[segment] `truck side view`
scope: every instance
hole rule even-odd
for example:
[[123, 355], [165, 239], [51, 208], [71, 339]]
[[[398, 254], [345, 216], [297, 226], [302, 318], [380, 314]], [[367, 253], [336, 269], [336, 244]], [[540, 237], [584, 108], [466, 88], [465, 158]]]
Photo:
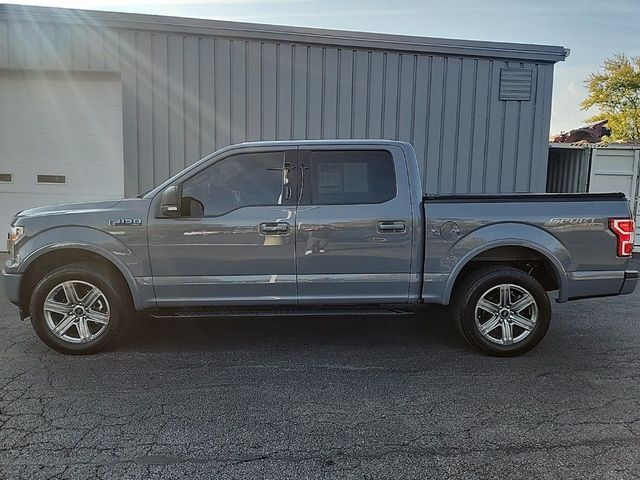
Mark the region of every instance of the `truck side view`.
[[624, 194], [551, 194], [423, 195], [421, 177], [413, 148], [405, 142], [378, 140], [247, 142], [213, 153], [138, 198], [34, 208], [18, 213], [11, 223], [8, 242], [9, 257], [2, 272], [6, 295], [20, 310], [22, 319], [30, 318], [37, 335], [52, 348], [68, 354], [94, 353], [114, 340], [134, 309], [159, 317], [211, 317], [233, 315], [378, 314], [405, 311], [421, 303], [451, 305], [458, 330], [469, 344], [485, 353], [502, 356], [519, 355], [541, 342], [551, 321], [550, 291], [557, 302], [632, 293], [638, 280], [638, 272], [629, 269], [635, 226]]

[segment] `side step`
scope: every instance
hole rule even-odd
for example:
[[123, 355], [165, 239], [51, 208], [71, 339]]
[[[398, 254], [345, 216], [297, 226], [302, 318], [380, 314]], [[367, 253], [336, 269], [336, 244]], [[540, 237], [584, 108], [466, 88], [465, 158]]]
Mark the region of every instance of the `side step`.
[[368, 316], [401, 315], [413, 314], [412, 310], [391, 307], [369, 306], [355, 307], [351, 306], [347, 307], [335, 306], [328, 307], [320, 306], [301, 307], [296, 305], [289, 307], [236, 308], [227, 307], [181, 310], [159, 310], [151, 312], [150, 316], [157, 319], [200, 318], [221, 318], [244, 317], [279, 317], [310, 316], [314, 317], [327, 316]]

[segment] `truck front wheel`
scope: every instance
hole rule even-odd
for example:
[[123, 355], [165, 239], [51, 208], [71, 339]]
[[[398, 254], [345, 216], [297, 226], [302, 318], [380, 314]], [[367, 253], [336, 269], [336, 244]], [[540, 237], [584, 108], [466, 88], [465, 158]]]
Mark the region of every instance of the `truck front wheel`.
[[32, 294], [29, 307], [32, 324], [39, 337], [50, 347], [60, 352], [70, 354], [89, 354], [99, 351], [116, 338], [127, 310], [129, 295], [121, 279], [107, 269], [101, 269], [88, 262], [80, 262], [57, 268], [45, 275], [35, 288]]
[[538, 344], [547, 332], [550, 323], [551, 309], [549, 298], [541, 284], [532, 276], [515, 268], [503, 266], [495, 266], [480, 269], [470, 274], [461, 284], [455, 293], [453, 305], [454, 318], [461, 334], [469, 344], [483, 352], [498, 356], [514, 356], [524, 353]]

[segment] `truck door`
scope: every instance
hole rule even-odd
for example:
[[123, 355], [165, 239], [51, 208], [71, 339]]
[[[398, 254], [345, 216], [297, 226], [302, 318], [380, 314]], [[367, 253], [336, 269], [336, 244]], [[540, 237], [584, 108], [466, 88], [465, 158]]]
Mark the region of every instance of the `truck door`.
[[403, 303], [408, 301], [411, 268], [412, 210], [406, 166], [403, 152], [398, 147], [368, 146], [338, 146], [301, 147], [299, 152], [300, 196], [296, 224], [296, 254], [299, 304], [326, 303]]
[[225, 304], [293, 304], [297, 303], [295, 252], [295, 225], [296, 205], [295, 182], [290, 180], [295, 169], [297, 151], [295, 146], [285, 148], [237, 151], [219, 158], [180, 181], [181, 203], [179, 216], [168, 218], [162, 215], [158, 207], [160, 194], [155, 198], [150, 215], [148, 240], [154, 287], [158, 306], [199, 306]]

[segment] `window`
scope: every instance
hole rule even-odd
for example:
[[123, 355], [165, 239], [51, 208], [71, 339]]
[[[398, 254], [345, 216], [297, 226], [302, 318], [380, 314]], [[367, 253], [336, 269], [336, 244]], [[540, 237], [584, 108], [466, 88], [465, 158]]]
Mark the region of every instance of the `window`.
[[12, 174], [10, 173], [0, 173], [0, 183], [12, 183]]
[[37, 183], [52, 184], [66, 184], [66, 177], [63, 175], [37, 174]]
[[233, 155], [217, 162], [185, 181], [182, 188], [182, 216], [219, 216], [242, 207], [255, 206], [272, 206], [282, 204], [283, 196], [283, 186], [285, 177], [284, 162], [284, 152], [263, 152]]
[[394, 171], [393, 160], [390, 153], [386, 151], [368, 150], [358, 151], [315, 151], [311, 153], [310, 164], [312, 178], [311, 203], [316, 205], [359, 204], [369, 204], [382, 203], [393, 198], [396, 193], [396, 184]]

